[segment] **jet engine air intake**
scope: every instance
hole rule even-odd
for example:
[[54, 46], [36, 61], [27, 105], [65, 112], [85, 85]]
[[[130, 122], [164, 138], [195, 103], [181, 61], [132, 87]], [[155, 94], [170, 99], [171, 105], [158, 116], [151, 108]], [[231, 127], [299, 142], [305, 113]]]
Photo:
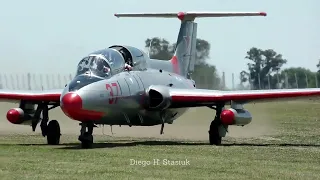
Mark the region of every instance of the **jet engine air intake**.
[[160, 86], [152, 86], [147, 90], [148, 102], [148, 108], [154, 110], [163, 110], [169, 107], [171, 103], [171, 102], [168, 89], [166, 88], [168, 87]]
[[151, 89], [149, 92], [150, 102], [150, 106], [151, 108], [156, 107], [161, 104], [163, 100], [163, 96], [158, 91]]

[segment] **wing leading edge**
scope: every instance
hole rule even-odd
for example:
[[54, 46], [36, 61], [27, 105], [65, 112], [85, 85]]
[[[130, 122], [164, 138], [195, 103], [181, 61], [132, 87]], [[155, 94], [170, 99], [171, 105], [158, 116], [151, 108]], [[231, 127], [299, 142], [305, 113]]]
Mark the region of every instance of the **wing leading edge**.
[[[298, 99], [309, 100], [316, 100], [320, 99], [320, 88], [304, 89], [287, 89], [265, 90], [252, 90], [230, 91], [223, 91], [200, 89], [179, 89], [166, 87], [167, 89], [165, 94], [170, 96], [170, 108], [205, 106], [212, 105], [223, 102], [224, 103], [229, 104], [229, 102], [234, 101], [240, 103], [268, 102], [273, 101], [294, 100]], [[156, 91], [158, 87], [154, 87]], [[165, 87], [161, 87], [162, 90]]]
[[35, 91], [25, 90], [26, 91], [20, 90], [0, 90], [0, 101], [5, 102], [9, 102], [22, 100], [39, 101], [46, 101], [59, 102], [60, 100], [60, 96], [63, 90], [61, 89], [56, 89], [54, 90]]

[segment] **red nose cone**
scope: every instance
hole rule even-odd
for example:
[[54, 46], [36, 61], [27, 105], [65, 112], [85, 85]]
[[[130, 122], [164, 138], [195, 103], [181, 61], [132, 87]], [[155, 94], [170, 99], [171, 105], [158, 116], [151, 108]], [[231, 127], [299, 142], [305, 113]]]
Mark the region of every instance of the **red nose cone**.
[[74, 93], [68, 93], [64, 95], [62, 99], [62, 105], [64, 108], [71, 109], [81, 109], [82, 107], [82, 100], [80, 96], [78, 94]]
[[15, 109], [10, 109], [7, 113], [7, 114], [6, 116], [8, 121], [14, 124], [19, 124], [20, 118], [20, 112]]
[[233, 111], [229, 110], [224, 110], [221, 112], [221, 116], [220, 116], [222, 124], [228, 125], [232, 125], [234, 123], [234, 119], [235, 115]]
[[61, 101], [62, 102], [61, 107], [64, 113], [68, 116], [73, 119], [77, 119], [79, 118], [78, 111], [81, 110], [82, 106], [82, 100], [80, 96], [78, 94], [74, 93], [68, 93], [64, 95]]

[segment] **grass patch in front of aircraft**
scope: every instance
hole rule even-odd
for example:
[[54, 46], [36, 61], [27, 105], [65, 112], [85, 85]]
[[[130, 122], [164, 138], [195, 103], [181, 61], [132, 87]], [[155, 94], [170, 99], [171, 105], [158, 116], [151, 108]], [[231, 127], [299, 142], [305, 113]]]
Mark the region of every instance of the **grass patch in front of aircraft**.
[[[77, 140], [77, 136], [62, 136], [63, 145], [55, 146], [42, 145], [46, 140], [40, 136], [6, 135], [0, 135], [0, 179], [109, 179], [181, 179], [254, 179], [317, 179], [320, 175], [320, 139], [320, 123], [319, 119], [320, 105], [299, 102], [297, 103], [272, 103], [246, 106], [256, 117], [260, 114], [267, 114], [269, 118], [276, 127], [274, 134], [269, 136], [246, 138], [225, 138], [222, 146], [217, 147], [208, 145], [208, 142], [197, 142], [173, 140], [158, 140], [147, 138], [115, 138], [95, 136], [96, 143], [93, 149], [86, 150], [80, 149]], [[166, 165], [162, 163], [164, 159], [179, 161], [187, 159], [190, 165]], [[132, 160], [151, 162], [146, 165], [129, 165]], [[159, 165], [154, 164], [159, 158]], [[198, 121], [194, 123], [202, 123]]]

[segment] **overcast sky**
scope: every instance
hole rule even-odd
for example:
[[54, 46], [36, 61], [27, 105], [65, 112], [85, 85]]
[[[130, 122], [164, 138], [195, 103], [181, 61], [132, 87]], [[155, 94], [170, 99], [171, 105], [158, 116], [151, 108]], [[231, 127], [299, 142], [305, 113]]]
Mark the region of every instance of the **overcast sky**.
[[60, 0], [50, 1], [33, 0], [23, 1], [12, 0], [2, 2], [0, 8], [0, 59], [2, 72], [24, 72], [33, 71], [39, 73], [50, 73], [59, 72], [64, 73], [75, 72], [77, 64], [82, 57], [93, 51], [105, 48], [114, 44], [122, 44], [129, 45], [144, 49], [144, 40], [149, 37], [160, 36], [172, 42], [176, 41], [179, 25], [179, 21], [175, 19], [148, 19], [116, 18], [112, 14], [122, 12], [155, 12], [170, 11], [174, 12], [185, 11], [264, 11], [268, 13], [268, 17], [246, 17], [198, 19], [198, 37], [211, 42], [210, 63], [216, 65], [220, 73], [225, 72], [228, 86], [231, 84], [231, 72], [236, 74], [236, 83], [238, 83], [238, 73], [245, 68], [248, 61], [244, 59], [247, 50], [254, 46], [264, 49], [271, 48], [280, 53], [289, 61], [286, 67], [301, 66], [315, 70], [317, 62], [320, 57], [320, 0], [297, 0], [293, 1], [285, 0], [266, 0], [262, 1], [250, 0], [198, 0], [194, 1], [188, 0], [163, 0], [159, 1], [141, 0], [119, 0], [115, 1], [97, 0], [88, 1], [78, 0], [72, 0], [64, 1]]

